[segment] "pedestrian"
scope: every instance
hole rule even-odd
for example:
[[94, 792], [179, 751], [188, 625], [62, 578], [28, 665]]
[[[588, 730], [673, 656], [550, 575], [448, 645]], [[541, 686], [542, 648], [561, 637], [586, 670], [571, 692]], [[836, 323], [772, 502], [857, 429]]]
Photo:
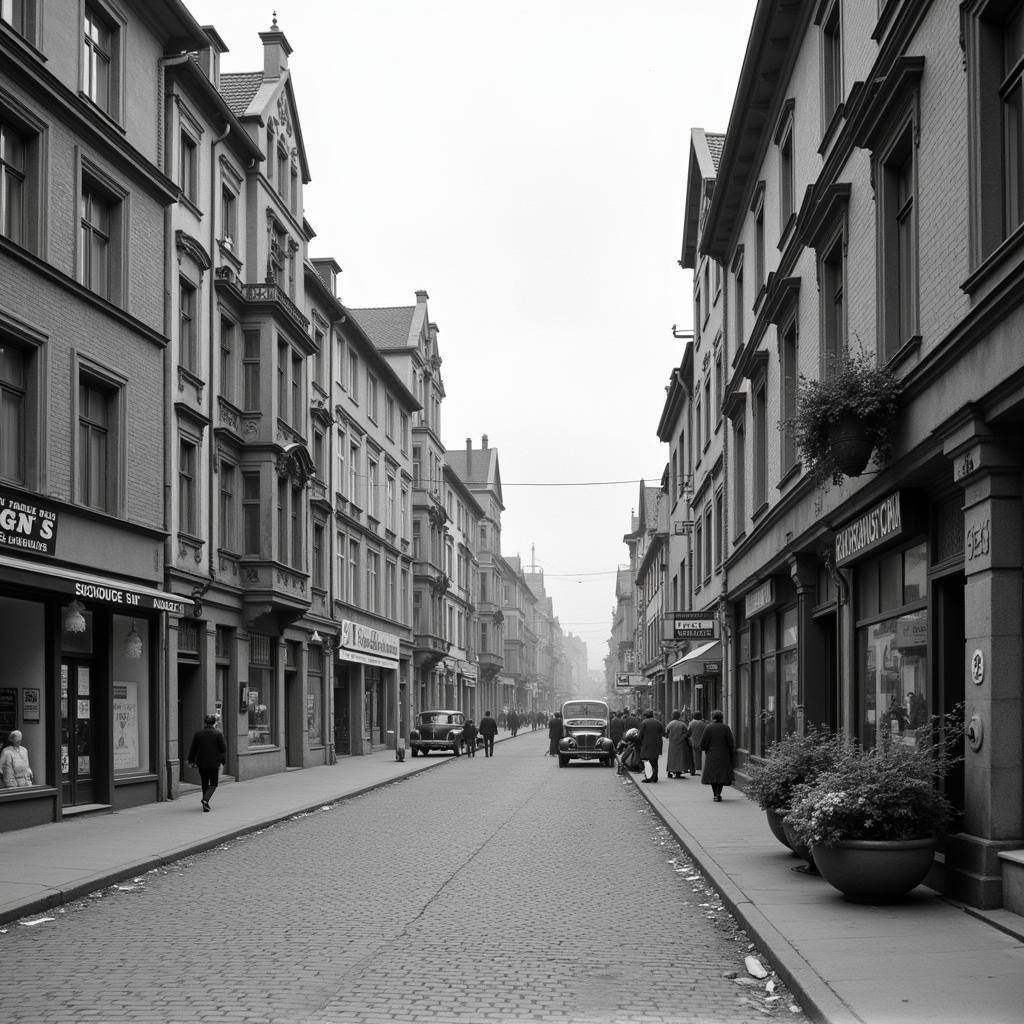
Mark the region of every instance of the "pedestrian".
[[517, 735], [520, 723], [519, 717], [514, 709], [508, 713], [507, 720], [508, 727], [510, 732], [513, 737]]
[[23, 735], [20, 730], [15, 729], [8, 734], [7, 743], [0, 752], [0, 785], [6, 788], [27, 788], [34, 786], [34, 775], [30, 765], [28, 749], [22, 744]]
[[549, 748], [545, 755], [557, 756], [559, 751], [558, 745], [560, 740], [564, 735], [564, 726], [562, 716], [560, 712], [555, 712], [548, 723]]
[[617, 750], [622, 739], [625, 730], [623, 720], [618, 712], [613, 712], [609, 724], [609, 737], [613, 744], [613, 749]]
[[735, 744], [732, 732], [729, 726], [724, 724], [724, 717], [722, 711], [714, 710], [711, 716], [711, 721], [704, 730], [700, 742], [700, 749], [707, 755], [703, 762], [701, 782], [712, 787], [714, 802], [722, 802], [722, 790], [724, 785], [732, 785], [734, 780], [733, 769]]
[[703, 718], [702, 712], [698, 710], [693, 713], [693, 717], [688, 726], [688, 733], [693, 760], [693, 765], [690, 772], [691, 776], [702, 769], [702, 755], [701, 740], [708, 724]]
[[640, 759], [650, 764], [650, 775], [640, 780], [644, 783], [658, 783], [658, 763], [662, 750], [662, 742], [665, 735], [665, 729], [660, 720], [655, 718], [652, 710], [647, 709], [639, 727]]
[[210, 714], [204, 717], [204, 728], [196, 731], [193, 737], [187, 758], [188, 764], [198, 769], [202, 787], [202, 808], [204, 812], [210, 812], [210, 801], [218, 785], [218, 776], [221, 765], [226, 764], [226, 742], [220, 730], [216, 728], [218, 716]]
[[483, 740], [484, 755], [487, 757], [493, 756], [495, 737], [498, 730], [498, 725], [496, 720], [492, 716], [490, 711], [485, 711], [485, 715], [483, 716], [479, 725], [479, 733]]
[[462, 734], [462, 740], [465, 744], [467, 756], [475, 757], [477, 742], [478, 728], [470, 717], [464, 724]]
[[[686, 754], [689, 749], [689, 742], [687, 725], [682, 721], [680, 710], [673, 710], [672, 717], [665, 730], [665, 734], [668, 740], [667, 758], [666, 769], [668, 778], [683, 779], [686, 768]], [[692, 764], [692, 754], [690, 759]]]

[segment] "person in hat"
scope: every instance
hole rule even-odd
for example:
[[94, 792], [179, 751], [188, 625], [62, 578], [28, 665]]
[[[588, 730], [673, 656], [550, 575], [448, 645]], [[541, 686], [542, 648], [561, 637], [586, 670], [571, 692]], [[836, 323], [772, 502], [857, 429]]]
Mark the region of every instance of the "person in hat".
[[221, 765], [226, 764], [226, 743], [223, 735], [217, 727], [217, 715], [207, 714], [204, 719], [204, 727], [194, 734], [187, 758], [188, 764], [198, 770], [202, 786], [202, 808], [204, 812], [210, 812], [210, 801], [218, 785], [218, 776]]

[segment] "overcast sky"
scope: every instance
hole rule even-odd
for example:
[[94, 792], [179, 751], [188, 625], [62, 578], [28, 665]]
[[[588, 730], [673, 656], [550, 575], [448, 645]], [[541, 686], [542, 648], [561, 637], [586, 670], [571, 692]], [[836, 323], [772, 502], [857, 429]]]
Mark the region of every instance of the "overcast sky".
[[690, 128], [725, 132], [756, 0], [315, 0], [283, 0], [264, 9], [248, 0], [185, 0], [198, 22], [215, 26], [229, 48], [221, 69], [232, 72], [262, 69], [261, 31], [270, 27], [273, 9], [293, 51], [289, 60], [312, 180], [305, 192], [305, 213], [317, 234], [309, 255], [332, 256], [341, 264], [340, 297], [350, 307], [413, 305], [417, 288], [428, 291], [430, 317], [438, 326], [446, 398], [442, 410], [442, 438], [448, 448], [480, 447], [482, 434], [498, 452], [504, 489], [503, 554], [540, 567], [563, 629], [586, 640], [591, 668], [602, 668], [611, 626], [616, 568], [629, 561], [625, 543], [642, 481], [657, 485], [669, 454], [655, 436], [669, 376], [682, 354], [672, 330], [692, 328], [691, 276], [678, 267]]

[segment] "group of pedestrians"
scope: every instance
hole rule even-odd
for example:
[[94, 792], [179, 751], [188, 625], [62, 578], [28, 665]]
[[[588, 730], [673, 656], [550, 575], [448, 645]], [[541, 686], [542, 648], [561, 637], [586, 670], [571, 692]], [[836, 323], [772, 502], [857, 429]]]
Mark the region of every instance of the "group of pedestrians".
[[475, 724], [472, 718], [467, 719], [462, 729], [462, 743], [468, 756], [475, 757], [477, 749], [477, 737], [481, 738], [485, 757], [493, 757], [495, 737], [498, 731], [498, 723], [489, 709], [481, 719], [479, 725]]
[[669, 779], [683, 779], [700, 771], [702, 784], [711, 786], [714, 802], [721, 802], [723, 786], [733, 785], [735, 744], [731, 728], [724, 723], [723, 712], [716, 710], [711, 713], [711, 722], [706, 722], [699, 711], [695, 712], [689, 722], [683, 721], [683, 711], [675, 710], [667, 727], [650, 710], [646, 710], [642, 719], [634, 719], [629, 710], [612, 716], [609, 733], [616, 746], [631, 729], [637, 729], [635, 743], [639, 750], [639, 759], [647, 765], [642, 783], [650, 784], [659, 782], [659, 765], [664, 739], [668, 741], [666, 772]]

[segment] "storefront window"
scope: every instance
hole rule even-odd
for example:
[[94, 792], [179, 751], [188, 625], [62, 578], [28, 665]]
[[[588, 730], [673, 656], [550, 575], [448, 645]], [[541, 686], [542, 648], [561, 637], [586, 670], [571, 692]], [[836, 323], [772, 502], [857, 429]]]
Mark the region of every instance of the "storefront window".
[[47, 742], [47, 695], [45, 687], [44, 654], [46, 647], [44, 636], [44, 610], [42, 604], [0, 597], [0, 648], [4, 653], [4, 670], [0, 688], [0, 792], [46, 785], [51, 752]]
[[[112, 617], [114, 675], [112, 682], [113, 714], [113, 763], [115, 775], [128, 775], [151, 770], [149, 725], [150, 719], [149, 694], [150, 689], [149, 664], [152, 631], [146, 621], [116, 615]], [[132, 630], [141, 641], [141, 652], [129, 640]], [[139, 656], [131, 657], [137, 651]]]
[[857, 644], [858, 676], [862, 697], [862, 742], [865, 747], [876, 746], [881, 735], [912, 745], [921, 737], [930, 735], [931, 704], [929, 696], [927, 650], [929, 623], [925, 605], [927, 552], [925, 543], [893, 553], [858, 567], [858, 617]]
[[323, 651], [319, 648], [311, 644], [308, 651], [309, 667], [307, 681], [306, 709], [308, 742], [310, 746], [323, 745], [322, 725]]
[[750, 627], [741, 631], [739, 639], [738, 672], [738, 744], [741, 748], [750, 749], [750, 739], [751, 702], [750, 679]]
[[275, 714], [273, 654], [274, 648], [271, 637], [253, 632], [250, 636], [250, 653], [249, 676], [247, 689], [248, 741], [250, 746], [274, 745]]
[[798, 637], [798, 615], [795, 606], [784, 611], [782, 619], [782, 652], [780, 660], [781, 666], [781, 737], [797, 732], [798, 720], [797, 710], [799, 701], [798, 672], [798, 657], [796, 649]]

